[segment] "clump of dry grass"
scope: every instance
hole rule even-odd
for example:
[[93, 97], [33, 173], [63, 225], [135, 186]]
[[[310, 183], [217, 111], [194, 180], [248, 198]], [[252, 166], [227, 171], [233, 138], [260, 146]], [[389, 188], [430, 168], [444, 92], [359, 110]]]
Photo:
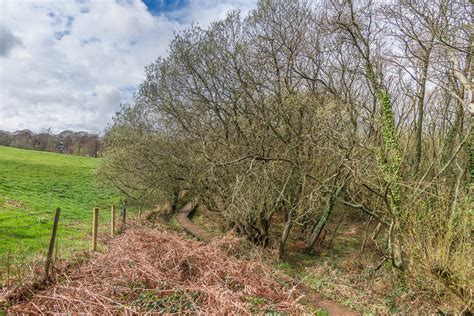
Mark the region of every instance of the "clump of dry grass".
[[447, 189], [440, 191], [436, 203], [429, 203], [428, 199], [417, 202], [416, 212], [411, 212], [406, 220], [407, 232], [405, 250], [410, 259], [407, 271], [408, 277], [407, 282], [416, 293], [420, 297], [450, 304], [446, 310], [450, 312], [472, 311], [474, 307], [474, 268], [473, 264], [474, 250], [472, 246], [474, 226], [471, 200], [470, 196], [463, 196], [453, 203], [446, 197]]
[[[404, 273], [392, 268], [387, 260], [379, 267], [380, 255], [371, 245], [367, 245], [364, 254], [357, 253], [335, 263], [330, 261], [314, 267], [306, 268], [302, 275], [303, 282], [319, 292], [324, 296], [340, 302], [354, 309], [365, 313], [388, 314], [396, 313], [421, 314], [443, 313], [454, 314], [460, 313], [465, 309], [465, 305], [442, 286], [437, 284], [434, 280], [426, 283], [420, 283], [430, 278], [420, 275], [420, 270], [429, 272], [428, 268], [421, 270], [420, 266], [425, 263], [421, 260], [415, 264], [411, 263], [408, 271]], [[464, 273], [473, 273], [466, 264]], [[452, 271], [459, 271], [453, 269], [457, 266], [451, 265]], [[422, 284], [426, 287], [416, 286]]]
[[57, 273], [69, 271], [76, 269], [90, 258], [90, 253], [83, 251], [74, 251], [65, 258], [55, 258], [50, 273], [50, 277], [46, 280], [44, 273], [46, 258], [43, 254], [38, 254], [33, 257], [27, 256], [17, 256], [7, 263], [0, 261], [3, 268], [8, 270], [9, 273], [0, 273], [0, 307], [0, 311], [4, 311], [13, 303], [28, 300], [38, 292], [46, 288], [49, 283], [57, 281]]
[[292, 313], [302, 312], [302, 307], [297, 303], [295, 291], [286, 288], [271, 277], [271, 271], [259, 260], [241, 260], [229, 255], [240, 244], [232, 234], [208, 244], [183, 238], [179, 234], [167, 231], [160, 227], [154, 229], [137, 227], [126, 231], [123, 235], [110, 241], [107, 253], [98, 255], [80, 268], [63, 273], [58, 282], [45, 290], [38, 292], [28, 301], [14, 304], [8, 312], [36, 312], [45, 311], [59, 313], [78, 313], [111, 314], [119, 312], [139, 313], [144, 312], [160, 312], [183, 313], [195, 312], [218, 313], [244, 313], [260, 311], [280, 311]]
[[327, 261], [324, 264], [310, 268], [306, 268], [303, 274], [303, 281], [312, 288], [316, 290], [326, 297], [343, 303], [358, 311], [372, 313], [388, 314], [395, 311], [391, 310], [386, 298], [391, 289], [396, 288], [394, 282], [396, 278], [386, 277], [385, 272], [373, 274], [374, 265], [367, 258], [363, 258], [359, 256], [352, 256], [344, 260], [342, 260], [336, 264], [332, 264]]

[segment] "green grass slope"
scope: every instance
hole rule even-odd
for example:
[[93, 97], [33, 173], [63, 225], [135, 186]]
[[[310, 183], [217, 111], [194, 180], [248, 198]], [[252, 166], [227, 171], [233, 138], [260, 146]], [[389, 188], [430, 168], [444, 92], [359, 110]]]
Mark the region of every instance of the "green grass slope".
[[0, 146], [0, 257], [10, 252], [13, 256], [24, 255], [30, 255], [46, 249], [49, 242], [54, 211], [57, 207], [61, 207], [61, 216], [58, 237], [59, 249], [64, 253], [74, 249], [87, 249], [91, 227], [93, 206], [101, 208], [100, 221], [104, 229], [110, 217], [110, 204], [118, 202], [119, 197], [116, 192], [99, 187], [94, 181], [94, 171], [100, 163], [100, 159], [18, 149]]

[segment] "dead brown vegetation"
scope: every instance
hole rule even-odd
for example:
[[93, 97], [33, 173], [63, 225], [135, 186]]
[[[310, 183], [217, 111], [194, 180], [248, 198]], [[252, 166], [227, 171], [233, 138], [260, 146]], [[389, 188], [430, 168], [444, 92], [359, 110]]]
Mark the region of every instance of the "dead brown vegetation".
[[271, 271], [258, 260], [248, 260], [238, 259], [228, 254], [235, 251], [239, 244], [238, 239], [231, 235], [207, 244], [198, 241], [182, 238], [178, 233], [170, 232], [160, 227], [153, 229], [137, 227], [129, 230], [109, 243], [109, 252], [97, 256], [79, 269], [62, 273], [57, 284], [35, 294], [29, 301], [13, 305], [9, 312], [39, 313], [43, 311], [54, 312], [109, 314], [120, 312], [136, 313], [145, 312], [158, 312], [181, 313], [196, 312], [223, 313], [227, 312], [248, 313], [254, 311], [281, 311], [293, 313], [302, 312], [302, 306], [298, 304], [296, 291], [284, 287], [271, 276]]

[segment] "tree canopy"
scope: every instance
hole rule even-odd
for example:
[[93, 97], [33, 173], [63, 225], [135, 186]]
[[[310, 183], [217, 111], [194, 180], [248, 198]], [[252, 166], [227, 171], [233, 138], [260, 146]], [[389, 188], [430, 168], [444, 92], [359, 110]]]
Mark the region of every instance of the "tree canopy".
[[[379, 223], [385, 233], [382, 239], [384, 256], [402, 275], [418, 275], [414, 287], [427, 288], [431, 281], [444, 285], [444, 290], [467, 306], [473, 304], [468, 290], [474, 280], [471, 257], [473, 156], [472, 116], [469, 112], [472, 84], [472, 13], [469, 2], [437, 0], [380, 2], [325, 0], [316, 3], [292, 0], [263, 0], [247, 18], [235, 11], [206, 28], [194, 26], [176, 35], [169, 45], [169, 55], [149, 65], [145, 71], [146, 76], [131, 104], [124, 105], [107, 132], [105, 162], [100, 174], [103, 179], [134, 199], [171, 197], [176, 205], [180, 191], [185, 190], [218, 215], [225, 230], [232, 228], [258, 245], [278, 244], [279, 258], [284, 258], [286, 242], [291, 231], [298, 229], [308, 252], [313, 252], [316, 243], [335, 207], [342, 207], [348, 212], [361, 212]], [[277, 218], [284, 219], [277, 238], [269, 233]]]

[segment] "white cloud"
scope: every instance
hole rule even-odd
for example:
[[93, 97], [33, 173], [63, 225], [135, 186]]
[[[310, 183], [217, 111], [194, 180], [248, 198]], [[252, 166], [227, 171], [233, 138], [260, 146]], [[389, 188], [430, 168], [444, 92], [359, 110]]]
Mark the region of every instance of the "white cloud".
[[22, 44], [21, 40], [12, 33], [9, 29], [4, 26], [0, 25], [0, 57], [4, 57], [8, 56], [8, 55], [13, 48]]
[[194, 23], [205, 25], [224, 16], [228, 10], [239, 8], [245, 13], [255, 6], [256, 0], [224, 1], [192, 0], [185, 6], [163, 14], [151, 14], [140, 0], [117, 1], [109, 0], [79, 1], [34, 1], [0, 0], [0, 129], [12, 130], [24, 128], [35, 130], [51, 127], [56, 131], [64, 129], [82, 129], [99, 132], [110, 122], [113, 114], [119, 107], [119, 103], [127, 99], [143, 78], [143, 67], [166, 53], [167, 46], [174, 33]]

